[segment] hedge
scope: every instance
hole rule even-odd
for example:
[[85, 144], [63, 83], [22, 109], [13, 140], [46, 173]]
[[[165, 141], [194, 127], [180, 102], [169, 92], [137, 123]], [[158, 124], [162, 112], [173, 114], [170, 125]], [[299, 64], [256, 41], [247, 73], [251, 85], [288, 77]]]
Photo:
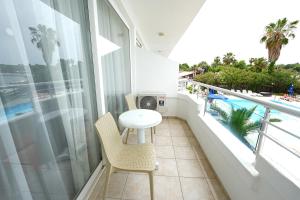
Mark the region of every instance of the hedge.
[[300, 93], [300, 84], [299, 80], [297, 81], [295, 73], [291, 71], [283, 69], [279, 70], [275, 70], [273, 73], [269, 74], [267, 71], [257, 72], [247, 69], [241, 69], [233, 67], [225, 66], [218, 66], [215, 70], [211, 69], [209, 72], [196, 76], [194, 80], [208, 84], [217, 86], [229, 89], [235, 89], [244, 90], [242, 89], [251, 90], [257, 92], [265, 91], [279, 93], [287, 93], [288, 87], [293, 83], [295, 87], [296, 92]]

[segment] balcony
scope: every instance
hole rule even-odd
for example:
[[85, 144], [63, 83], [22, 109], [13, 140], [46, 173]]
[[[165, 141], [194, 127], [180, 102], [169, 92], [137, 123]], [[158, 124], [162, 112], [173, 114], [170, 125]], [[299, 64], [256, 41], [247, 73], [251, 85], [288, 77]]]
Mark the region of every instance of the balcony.
[[[226, 193], [209, 163], [204, 153], [188, 125], [186, 121], [176, 118], [164, 118], [162, 123], [157, 127], [154, 144], [159, 164], [159, 168], [155, 173], [154, 181], [155, 193], [155, 199], [203, 199], [229, 199]], [[106, 195], [107, 199], [150, 199], [150, 189], [147, 175], [140, 173], [131, 173], [117, 172], [112, 175]], [[136, 144], [137, 141], [136, 134], [130, 134], [128, 144]], [[102, 178], [97, 188], [102, 188], [104, 178]], [[147, 142], [150, 142], [150, 131], [147, 131]], [[100, 199], [102, 194], [97, 194], [97, 190], [95, 199]]]
[[[165, 100], [162, 123], [158, 125], [154, 139], [155, 153], [160, 164], [154, 175], [155, 200], [222, 200], [226, 199], [239, 200], [295, 200], [300, 196], [299, 157], [299, 110], [295, 107], [279, 104], [269, 99], [233, 91], [228, 87], [220, 87], [190, 80], [178, 83], [180, 73], [178, 63], [167, 58], [174, 47], [180, 40], [197, 14], [205, 5], [203, 0], [192, 0], [188, 3], [178, 0], [153, 1], [141, 0], [80, 0], [76, 1], [38, 0], [25, 1], [15, 0], [3, 0], [0, 38], [2, 43], [0, 54], [0, 185], [1, 199], [9, 200], [16, 199], [26, 200], [39, 199], [79, 199], [102, 199], [107, 161], [94, 123], [106, 113], [110, 112], [118, 124], [119, 115], [128, 110], [124, 96], [131, 93], [137, 96], [147, 93], [164, 93]], [[229, 125], [223, 122], [221, 114], [212, 108], [218, 106], [229, 112], [234, 102], [210, 101], [209, 94], [211, 90], [228, 98], [260, 106], [260, 112], [255, 114], [260, 126], [245, 137], [238, 137]], [[118, 172], [113, 173], [105, 196], [105, 200], [139, 200], [150, 199], [150, 187], [145, 174]], [[291, 118], [281, 123], [272, 122], [273, 110]], [[137, 144], [137, 133], [129, 134], [128, 145]], [[120, 134], [124, 141], [128, 129], [119, 125]], [[146, 130], [146, 142], [151, 143], [150, 130]], [[182, 74], [186, 76], [194, 76], [195, 71]], [[201, 28], [199, 31], [214, 34]]]

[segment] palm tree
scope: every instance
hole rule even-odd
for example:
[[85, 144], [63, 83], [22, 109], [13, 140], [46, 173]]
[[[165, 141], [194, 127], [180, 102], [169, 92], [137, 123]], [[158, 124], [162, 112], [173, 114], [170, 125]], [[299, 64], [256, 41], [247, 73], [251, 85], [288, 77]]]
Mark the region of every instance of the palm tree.
[[182, 63], [184, 64], [179, 64], [179, 70], [182, 71], [189, 71], [190, 70], [190, 66], [186, 63]]
[[231, 65], [235, 63], [236, 63], [237, 59], [236, 61], [235, 56], [233, 53], [229, 52], [230, 53], [226, 53], [223, 57], [223, 64], [226, 65]]
[[208, 68], [209, 68], [209, 64], [205, 61], [201, 61], [197, 66], [199, 71], [199, 69], [202, 69], [203, 72], [207, 72]]
[[287, 19], [283, 18], [284, 19], [280, 19], [275, 23], [271, 23], [265, 27], [265, 32], [263, 36], [260, 41], [261, 43], [265, 43], [266, 47], [268, 50], [269, 71], [269, 72], [273, 72], [274, 66], [280, 55], [280, 53], [282, 46], [287, 45], [289, 41], [290, 38], [293, 39], [295, 38], [294, 29], [296, 29], [299, 21], [297, 20], [289, 23]]
[[31, 33], [31, 42], [36, 45], [36, 47], [42, 51], [42, 55], [45, 62], [47, 66], [51, 66], [50, 65], [52, 61], [52, 56], [55, 49], [55, 45], [60, 46], [60, 44], [56, 37], [56, 33], [52, 28], [48, 28], [44, 25], [39, 24], [37, 27], [29, 27], [29, 29]]
[[262, 57], [258, 58], [250, 58], [249, 61], [250, 64], [252, 69], [257, 72], [261, 72], [264, 69], [268, 67], [268, 62], [266, 58]]
[[212, 64], [210, 65], [214, 67], [217, 66], [222, 65], [222, 64], [221, 60], [219, 56], [218, 56], [216, 57], [215, 57]]
[[244, 108], [234, 109], [233, 105], [232, 107], [231, 105], [231, 110], [229, 114], [225, 111], [216, 105], [212, 103], [211, 108], [211, 109], [215, 110], [221, 117], [222, 122], [228, 125], [234, 134], [245, 144], [252, 149], [253, 148], [245, 138], [250, 132], [259, 128], [260, 127], [260, 123], [259, 121], [251, 122], [250, 119], [256, 108], [256, 106], [250, 109]]

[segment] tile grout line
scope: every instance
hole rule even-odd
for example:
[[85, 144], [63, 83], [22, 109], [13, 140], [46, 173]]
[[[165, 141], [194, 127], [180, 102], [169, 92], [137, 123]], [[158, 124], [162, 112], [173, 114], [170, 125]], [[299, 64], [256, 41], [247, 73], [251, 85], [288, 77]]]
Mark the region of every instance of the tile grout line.
[[206, 183], [213, 198], [215, 200], [219, 200], [217, 199], [216, 199], [216, 195], [212, 190], [212, 188], [208, 182], [208, 176], [206, 171], [202, 165], [200, 163], [200, 159], [198, 154], [194, 146], [193, 145], [193, 149], [196, 155], [197, 160], [202, 170], [204, 171], [205, 175], [204, 179]]
[[182, 198], [184, 200], [184, 198], [182, 186], [181, 177], [179, 173], [178, 162], [177, 164], [177, 159], [175, 156], [176, 167], [178, 175], [178, 179], [180, 184], [180, 186]]
[[[205, 170], [204, 166], [200, 165], [201, 167], [204, 171], [206, 175], [205, 180], [208, 185], [210, 190], [213, 195], [213, 198], [216, 200], [220, 199], [217, 196], [217, 195], [212, 186], [209, 182], [209, 180], [216, 180], [220, 186], [222, 190], [226, 196], [226, 197], [230, 196], [227, 194], [227, 192], [217, 176], [213, 170], [212, 172], [214, 173], [214, 177], [209, 177], [206, 170]], [[195, 152], [198, 162], [201, 163], [201, 160], [205, 160], [211, 169], [211, 166], [204, 152], [203, 151], [204, 155], [203, 154], [204, 158], [201, 159], [199, 156], [197, 151], [195, 147], [193, 145], [193, 149]], [[202, 149], [198, 141], [196, 141], [199, 146], [201, 149], [202, 152]]]
[[[212, 190], [211, 185], [209, 184], [207, 179], [209, 178], [205, 169], [204, 166], [201, 165], [199, 156], [197, 151], [195, 147], [195, 145], [191, 144], [192, 150], [193, 150], [195, 155], [196, 155], [196, 159], [198, 162], [198, 163], [205, 174], [203, 179], [204, 179], [206, 183], [213, 198], [215, 200], [219, 200], [217, 199], [216, 199], [216, 195]], [[195, 136], [193, 132], [189, 126], [187, 127], [189, 128], [192, 135], [192, 137], [196, 138], [195, 137]], [[200, 149], [201, 147], [198, 141], [196, 141], [199, 145]], [[205, 157], [206, 159], [206, 154]]]
[[[174, 153], [174, 158], [175, 156], [174, 160], [175, 159], [176, 166], [178, 177], [179, 182], [180, 186], [181, 194], [183, 200], [184, 200], [184, 196], [183, 192], [181, 179], [179, 174], [179, 170], [177, 162], [177, 157], [176, 159], [174, 148], [173, 140], [172, 138], [172, 143], [173, 145], [172, 145]], [[170, 129], [169, 132], [171, 131]]]
[[129, 174], [128, 172], [126, 178], [125, 182], [121, 195], [121, 200], [125, 199], [124, 194], [125, 194], [125, 190], [127, 183], [129, 175]]

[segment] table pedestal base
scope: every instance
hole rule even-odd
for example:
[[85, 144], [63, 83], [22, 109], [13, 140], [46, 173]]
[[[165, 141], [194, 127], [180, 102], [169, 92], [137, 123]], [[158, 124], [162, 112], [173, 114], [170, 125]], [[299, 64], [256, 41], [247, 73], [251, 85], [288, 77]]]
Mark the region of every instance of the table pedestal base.
[[137, 129], [137, 134], [138, 144], [144, 144], [145, 142], [145, 130], [143, 129]]
[[[144, 144], [145, 142], [145, 129], [137, 129], [137, 140], [138, 144]], [[156, 161], [155, 166], [155, 170], [158, 170], [159, 168], [159, 163], [160, 162]]]
[[159, 168], [159, 163], [160, 162], [156, 161], [155, 166], [155, 170], [158, 170]]

